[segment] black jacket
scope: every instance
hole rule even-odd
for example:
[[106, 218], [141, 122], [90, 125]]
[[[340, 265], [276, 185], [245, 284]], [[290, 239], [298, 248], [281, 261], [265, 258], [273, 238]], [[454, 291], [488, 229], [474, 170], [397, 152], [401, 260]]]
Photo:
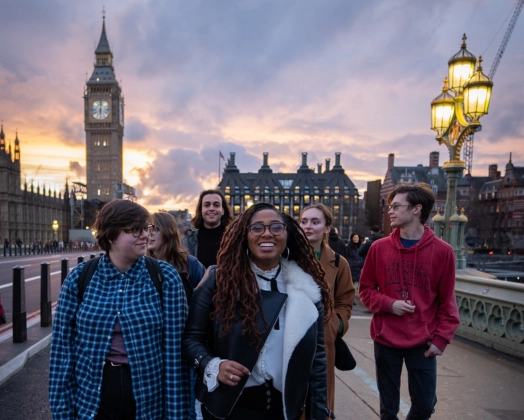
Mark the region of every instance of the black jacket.
[[382, 237], [382, 235], [378, 234], [373, 234], [366, 242], [362, 243], [361, 247], [359, 248], [358, 255], [364, 259], [364, 261], [366, 257], [373, 242]]
[[[326, 407], [326, 367], [323, 332], [324, 328], [324, 318], [319, 288], [310, 276], [305, 273], [293, 262], [283, 262], [282, 273], [287, 283], [287, 294], [262, 291], [262, 303], [267, 321], [272, 329], [285, 302], [286, 302], [286, 339], [289, 337], [291, 351], [283, 368], [283, 399], [285, 410], [284, 416], [288, 420], [299, 420], [305, 406], [307, 419], [324, 420], [332, 414]], [[226, 418], [233, 408], [249, 377], [245, 376], [237, 386], [231, 387], [220, 382], [218, 388], [209, 393], [202, 379], [207, 365], [213, 357], [238, 361], [251, 371], [259, 357], [259, 350], [248, 343], [249, 339], [241, 334], [241, 322], [240, 318], [233, 326], [233, 332], [224, 336], [220, 335], [222, 325], [215, 319], [211, 320], [209, 314], [214, 310], [212, 298], [215, 287], [215, 278], [216, 266], [209, 269], [194, 293], [183, 340], [183, 351], [186, 358], [195, 369], [198, 375], [195, 392], [197, 398], [216, 418]], [[264, 326], [259, 312], [258, 325], [261, 330]], [[270, 330], [268, 327], [267, 334], [261, 334], [262, 343], [266, 340]], [[304, 311], [309, 307], [313, 311]], [[311, 299], [312, 294], [317, 296]]]

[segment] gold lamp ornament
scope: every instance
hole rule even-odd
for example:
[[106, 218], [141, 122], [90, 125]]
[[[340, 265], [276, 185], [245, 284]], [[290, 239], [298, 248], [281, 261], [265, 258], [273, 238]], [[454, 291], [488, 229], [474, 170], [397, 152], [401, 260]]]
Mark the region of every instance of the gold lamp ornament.
[[441, 137], [446, 131], [451, 123], [454, 114], [455, 106], [454, 98], [452, 94], [450, 94], [448, 87], [448, 79], [445, 79], [442, 93], [433, 100], [431, 104], [431, 120], [432, 122], [431, 129], [437, 132], [437, 137]]
[[448, 60], [448, 74], [449, 88], [457, 94], [461, 94], [465, 85], [470, 79], [474, 72], [476, 61], [476, 57], [466, 49], [466, 34], [463, 34], [462, 41], [461, 50]]
[[493, 83], [482, 71], [482, 58], [480, 55], [478, 62], [476, 73], [471, 77], [464, 88], [464, 114], [473, 121], [478, 121], [480, 118], [488, 113], [490, 102]]

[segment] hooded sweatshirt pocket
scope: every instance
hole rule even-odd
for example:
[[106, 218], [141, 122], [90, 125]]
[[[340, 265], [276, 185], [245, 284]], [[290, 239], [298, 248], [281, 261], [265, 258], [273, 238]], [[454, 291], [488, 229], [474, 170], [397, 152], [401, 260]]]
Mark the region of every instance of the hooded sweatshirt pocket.
[[394, 315], [382, 316], [374, 315], [371, 327], [371, 333], [372, 339], [387, 346], [399, 348], [409, 348], [424, 344], [431, 340], [432, 338], [429, 332], [427, 323], [421, 322], [410, 322], [405, 316], [399, 317]]

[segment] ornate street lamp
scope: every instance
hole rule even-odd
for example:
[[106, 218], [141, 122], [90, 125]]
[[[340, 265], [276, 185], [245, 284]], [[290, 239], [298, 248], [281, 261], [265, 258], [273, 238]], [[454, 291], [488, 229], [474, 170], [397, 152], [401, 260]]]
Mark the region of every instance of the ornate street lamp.
[[57, 220], [53, 220], [52, 227], [52, 228], [54, 232], [54, 240], [57, 240], [57, 233], [59, 226]]
[[463, 211], [459, 216], [456, 204], [457, 182], [465, 167], [465, 162], [460, 159], [460, 153], [466, 137], [481, 129], [479, 119], [488, 113], [493, 83], [487, 76], [482, 73], [482, 56], [478, 60], [466, 48], [466, 37], [464, 33], [461, 50], [448, 60], [448, 78], [444, 82], [443, 92], [431, 102], [431, 128], [437, 132], [436, 141], [447, 146], [449, 153], [449, 161], [444, 163], [443, 169], [447, 175], [447, 199], [445, 211], [443, 217], [439, 211], [434, 218], [435, 234], [451, 244], [455, 251], [457, 268], [465, 268], [466, 264], [463, 240], [465, 226], [467, 219]]

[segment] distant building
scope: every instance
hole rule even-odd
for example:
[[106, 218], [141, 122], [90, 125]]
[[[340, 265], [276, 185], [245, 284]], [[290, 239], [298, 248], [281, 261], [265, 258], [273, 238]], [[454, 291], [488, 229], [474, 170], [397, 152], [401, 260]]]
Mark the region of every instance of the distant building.
[[330, 169], [330, 159], [326, 159], [326, 167], [322, 172], [322, 164], [318, 164], [316, 172], [307, 165], [307, 153], [302, 153], [302, 163], [296, 173], [274, 173], [268, 163], [268, 152], [263, 155], [263, 164], [257, 173], [241, 173], [235, 162], [235, 153], [231, 153], [218, 187], [225, 195], [228, 202], [233, 210], [235, 216], [241, 213], [252, 204], [260, 202], [266, 202], [274, 204], [278, 209], [298, 220], [301, 210], [308, 205], [315, 203], [323, 203], [333, 211], [334, 219], [333, 225], [337, 228], [342, 238], [347, 239], [350, 233], [357, 224], [359, 195], [358, 190], [346, 174], [340, 163], [340, 153], [335, 153], [335, 165]]
[[186, 208], [185, 210], [172, 210], [168, 211], [176, 220], [177, 226], [182, 239], [188, 229], [193, 230], [194, 228], [191, 222], [191, 216]]
[[382, 225], [382, 221], [380, 193], [382, 185], [380, 178], [379, 180], [371, 181], [367, 182], [367, 189], [364, 195], [365, 211], [365, 223], [367, 226], [366, 232], [369, 231], [372, 226], [377, 225], [379, 226]]
[[485, 182], [479, 191], [477, 211], [472, 214], [477, 224], [477, 236], [480, 240], [482, 247], [500, 252], [524, 252], [524, 167], [516, 167], [512, 162], [511, 154], [508, 162], [505, 167], [505, 172], [503, 176], [497, 169], [497, 165], [489, 165], [489, 180]]
[[123, 146], [124, 124], [124, 99], [121, 89], [114, 72], [113, 57], [106, 34], [104, 17], [101, 36], [95, 52], [95, 61], [93, 73], [86, 84], [84, 96], [84, 114], [86, 138], [86, 157], [87, 199], [105, 202], [119, 198], [125, 198], [136, 199], [134, 189], [123, 182]]
[[[25, 183], [21, 189], [21, 153], [20, 142], [16, 133], [14, 143], [14, 148], [7, 147], [2, 123], [0, 127], [0, 235], [2, 242], [7, 239], [13, 246], [19, 238], [23, 244], [30, 244], [35, 241], [40, 241], [44, 244], [55, 239], [59, 241], [69, 241], [70, 215], [68, 188], [66, 183], [66, 190], [63, 198], [60, 193], [52, 192], [44, 186], [43, 188]], [[55, 235], [52, 226], [54, 219], [58, 222], [59, 227]]]

